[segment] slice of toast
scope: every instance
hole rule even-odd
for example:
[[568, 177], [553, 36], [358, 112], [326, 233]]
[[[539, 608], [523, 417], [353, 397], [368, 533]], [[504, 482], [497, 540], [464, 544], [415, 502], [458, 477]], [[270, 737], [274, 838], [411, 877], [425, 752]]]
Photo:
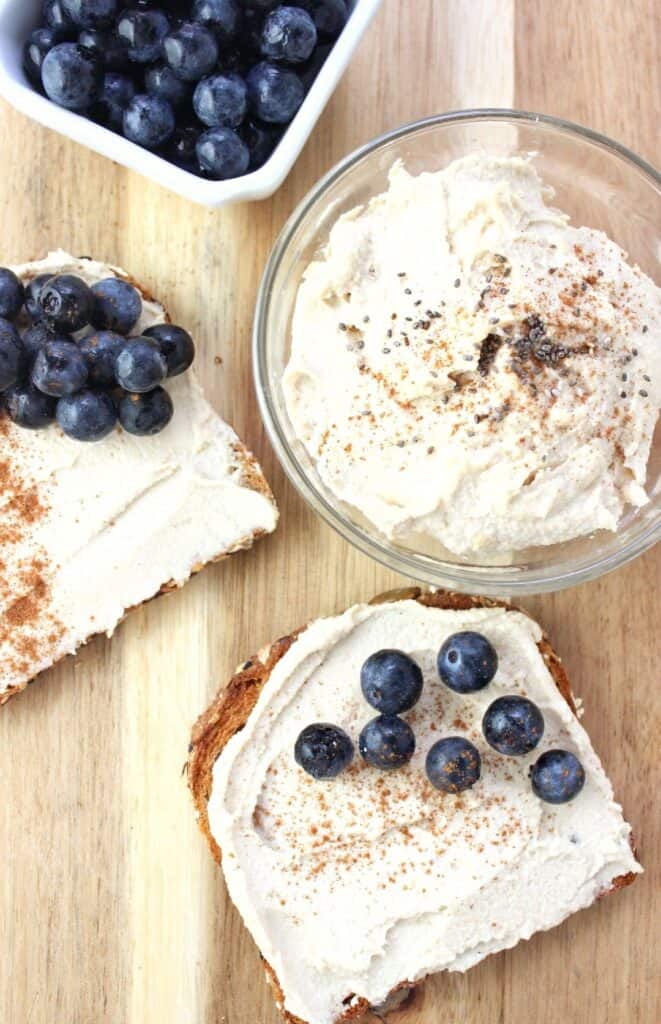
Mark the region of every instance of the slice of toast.
[[[303, 627], [279, 639], [244, 663], [196, 722], [193, 729], [187, 765], [188, 781], [195, 806], [197, 819], [215, 860], [221, 864], [222, 852], [211, 831], [208, 812], [208, 803], [211, 795], [214, 764], [229, 740], [243, 728], [273, 670], [307, 627]], [[514, 612], [519, 610], [505, 602], [443, 591], [425, 592], [415, 586], [377, 596], [370, 605], [411, 599], [426, 607], [462, 611], [479, 608], [502, 608]], [[574, 715], [577, 711], [567, 675], [560, 659], [553, 649], [546, 635], [542, 635], [537, 646], [555, 685]], [[273, 989], [277, 1004], [288, 1024], [309, 1024], [305, 1020], [288, 1012], [284, 1005], [284, 994], [276, 973], [272, 966], [262, 956], [267, 978]], [[360, 1018], [371, 1008], [365, 998], [348, 997], [346, 1010], [336, 1019], [335, 1024], [342, 1024]], [[628, 872], [613, 879], [598, 898], [630, 884], [636, 877], [635, 872]], [[403, 979], [391, 989], [388, 1002], [401, 991], [413, 987], [409, 980]]]
[[[118, 428], [104, 440], [90, 444], [69, 440], [55, 423], [39, 431], [23, 430], [0, 411], [0, 602], [0, 706], [43, 672], [99, 633], [110, 635], [130, 610], [148, 600], [177, 589], [205, 565], [248, 547], [275, 528], [278, 515], [273, 495], [255, 458], [207, 402], [192, 370], [164, 382], [174, 401], [174, 418], [160, 435], [135, 438]], [[13, 268], [25, 283], [43, 272], [74, 273], [90, 282], [112, 275], [127, 279], [142, 294], [143, 312], [134, 332], [139, 333], [150, 324], [171, 320], [166, 310], [138, 282], [118, 268], [58, 251], [43, 260]]]

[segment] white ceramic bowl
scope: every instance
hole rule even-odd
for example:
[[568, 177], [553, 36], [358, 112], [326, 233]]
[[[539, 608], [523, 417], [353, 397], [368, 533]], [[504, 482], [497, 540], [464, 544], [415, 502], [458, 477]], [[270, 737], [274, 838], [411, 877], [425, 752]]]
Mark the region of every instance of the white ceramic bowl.
[[84, 117], [54, 104], [32, 88], [22, 69], [22, 47], [30, 32], [37, 24], [41, 0], [0, 0], [0, 93], [18, 110], [42, 124], [135, 171], [194, 202], [213, 207], [239, 201], [262, 199], [272, 194], [280, 185], [292, 167], [378, 7], [382, 0], [348, 0], [354, 11], [313, 84], [297, 114], [271, 156], [262, 167], [241, 177], [225, 181], [208, 181], [182, 169]]

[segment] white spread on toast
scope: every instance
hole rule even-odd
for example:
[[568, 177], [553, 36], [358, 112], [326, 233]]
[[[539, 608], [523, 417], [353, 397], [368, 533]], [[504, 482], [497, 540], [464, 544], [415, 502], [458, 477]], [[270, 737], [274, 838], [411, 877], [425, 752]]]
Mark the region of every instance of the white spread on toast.
[[[230, 739], [215, 765], [208, 809], [210, 829], [222, 851], [222, 864], [231, 896], [283, 989], [285, 1010], [309, 1024], [334, 1024], [347, 1009], [347, 997], [361, 997], [378, 1006], [395, 986], [444, 969], [464, 971], [489, 954], [507, 948], [592, 903], [620, 875], [641, 870], [630, 848], [630, 831], [587, 734], [559, 692], [537, 645], [542, 635], [538, 625], [523, 614], [498, 608], [452, 611], [429, 608], [409, 600], [374, 606], [356, 605], [340, 616], [313, 621], [274, 667], [245, 726]], [[366, 766], [357, 753], [351, 766], [335, 780], [315, 781], [296, 765], [293, 754], [296, 736], [308, 724], [324, 720], [345, 728], [355, 743], [364, 724], [376, 713], [361, 696], [359, 667], [370, 654], [384, 647], [400, 648], [416, 659], [424, 673], [424, 690], [418, 705], [405, 715], [416, 735], [416, 752], [407, 767], [386, 773]], [[439, 647], [452, 632], [468, 628], [483, 632], [497, 649], [500, 667], [492, 683], [479, 693], [456, 695], [440, 682], [434, 665]], [[538, 748], [526, 757], [504, 757], [492, 750], [482, 738], [481, 721], [488, 704], [503, 694], [526, 694], [541, 708], [546, 731]], [[464, 735], [477, 745], [482, 758], [482, 779], [459, 797], [438, 792], [425, 780], [424, 763], [429, 746], [445, 735]], [[572, 750], [586, 769], [585, 789], [570, 803], [556, 807], [538, 800], [531, 789], [527, 770], [543, 750], [557, 747]]]
[[[182, 585], [193, 572], [209, 561], [251, 543], [254, 534], [274, 530], [278, 513], [261, 473], [232, 430], [205, 400], [194, 374], [190, 371], [163, 382], [175, 402], [172, 422], [156, 437], [135, 437], [119, 429], [98, 443], [82, 443], [67, 438], [56, 424], [37, 432], [20, 428], [4, 416], [0, 423], [0, 558], [0, 694], [24, 683], [99, 632], [111, 634], [128, 609], [154, 596], [164, 584]], [[42, 273], [72, 272], [90, 283], [112, 275], [126, 276], [120, 269], [56, 251], [43, 260], [12, 268], [25, 282]], [[133, 334], [166, 319], [162, 305], [143, 299], [143, 311]]]
[[286, 407], [295, 433], [309, 453], [326, 488], [392, 540], [435, 551], [439, 545], [455, 553], [496, 559], [516, 550], [564, 541], [601, 529], [615, 530], [625, 508], [646, 504], [646, 468], [661, 395], [661, 292], [602, 231], [570, 225], [566, 214], [546, 204], [554, 192], [543, 185], [529, 159], [475, 156], [455, 161], [442, 171], [411, 176], [399, 162], [392, 168], [388, 191], [338, 218], [323, 252], [307, 268], [296, 299], [290, 358], [283, 380]]

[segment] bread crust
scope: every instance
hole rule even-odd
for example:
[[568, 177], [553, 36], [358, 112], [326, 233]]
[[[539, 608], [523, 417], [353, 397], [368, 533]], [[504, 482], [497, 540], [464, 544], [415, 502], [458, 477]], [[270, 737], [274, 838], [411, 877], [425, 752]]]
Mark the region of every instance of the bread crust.
[[[243, 728], [272, 670], [304, 630], [305, 626], [277, 640], [244, 663], [198, 719], [193, 728], [187, 763], [187, 776], [200, 828], [217, 863], [221, 863], [222, 851], [211, 833], [208, 816], [208, 801], [211, 793], [213, 765], [230, 738]], [[522, 610], [504, 601], [446, 591], [424, 591], [417, 586], [385, 592], [373, 598], [370, 605], [412, 599], [425, 606], [451, 610], [501, 607], [513, 612]], [[577, 710], [567, 674], [558, 655], [554, 651], [547, 636], [543, 633], [538, 648], [559, 691], [575, 715]], [[268, 981], [274, 992], [276, 1003], [287, 1024], [309, 1024], [285, 1010], [283, 990], [272, 966], [262, 957]], [[368, 1001], [361, 997], [337, 1019], [335, 1024], [348, 1024], [365, 1014], [370, 1008]], [[636, 877], [633, 872], [614, 878], [610, 886], [599, 898], [632, 883]], [[390, 993], [389, 998], [403, 988], [414, 988], [422, 979], [417, 982], [401, 981]]]
[[[250, 548], [256, 540], [267, 535], [267, 531], [258, 529], [237, 540], [231, 547], [204, 563], [196, 563], [192, 568], [189, 576], [183, 585], [171, 580], [163, 584], [156, 593], [139, 604], [126, 609], [124, 615], [115, 628], [119, 626], [130, 612], [160, 597], [179, 590], [194, 575], [201, 571], [207, 565], [222, 561], [238, 551]], [[238, 439], [232, 447], [240, 468], [239, 478], [241, 486], [258, 492], [275, 506], [275, 499], [256, 459], [246, 446]], [[56, 660], [48, 667], [29, 679], [7, 688], [0, 693], [0, 707], [31, 684], [38, 680], [42, 673], [47, 671], [67, 658], [75, 656], [75, 653], [101, 633], [92, 633], [80, 644], [73, 655], [64, 655]], [[160, 301], [156, 298], [131, 275], [114, 265], [109, 265], [115, 274], [135, 287], [144, 301], [157, 303], [162, 308], [165, 321], [171, 323], [170, 314]]]

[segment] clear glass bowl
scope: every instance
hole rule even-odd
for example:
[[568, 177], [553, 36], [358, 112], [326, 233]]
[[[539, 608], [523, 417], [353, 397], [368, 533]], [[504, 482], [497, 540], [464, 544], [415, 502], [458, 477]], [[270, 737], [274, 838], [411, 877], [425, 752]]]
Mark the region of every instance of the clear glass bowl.
[[554, 204], [570, 214], [573, 222], [606, 231], [651, 278], [656, 278], [661, 247], [661, 177], [655, 169], [621, 145], [587, 129], [551, 117], [509, 110], [479, 110], [440, 115], [401, 127], [368, 143], [333, 168], [302, 201], [283, 229], [266, 266], [258, 298], [254, 334], [254, 372], [261, 413], [272, 444], [290, 480], [314, 510], [352, 544], [389, 567], [424, 583], [483, 594], [524, 593], [557, 590], [591, 579], [620, 566], [652, 546], [661, 535], [661, 431], [657, 428], [648, 469], [647, 488], [650, 500], [643, 509], [626, 511], [616, 532], [602, 531], [568, 542], [516, 552], [504, 565], [466, 560], [441, 549], [411, 547], [388, 540], [354, 508], [338, 500], [320, 480], [312, 460], [295, 435], [287, 414], [281, 383], [289, 355], [292, 314], [299, 284], [307, 265], [324, 246], [333, 223], [342, 214], [386, 189], [388, 169], [400, 158], [411, 173], [441, 169], [454, 159], [476, 152], [500, 155], [531, 154], [542, 179], [556, 190]]

